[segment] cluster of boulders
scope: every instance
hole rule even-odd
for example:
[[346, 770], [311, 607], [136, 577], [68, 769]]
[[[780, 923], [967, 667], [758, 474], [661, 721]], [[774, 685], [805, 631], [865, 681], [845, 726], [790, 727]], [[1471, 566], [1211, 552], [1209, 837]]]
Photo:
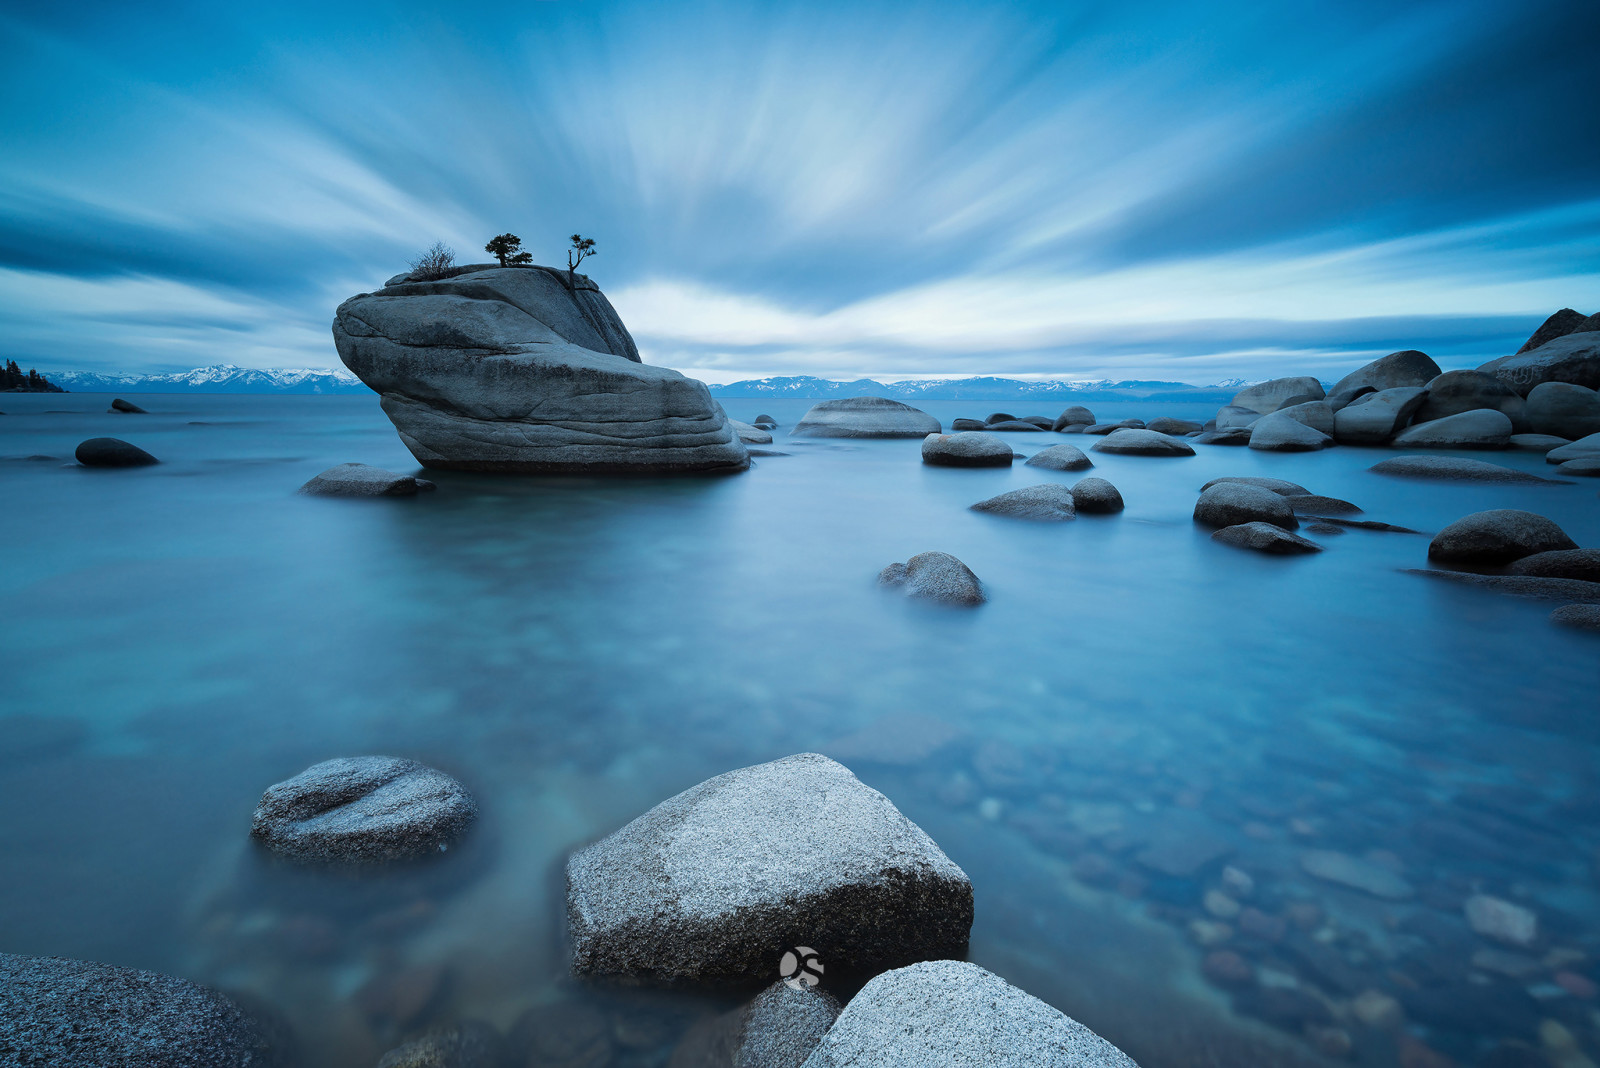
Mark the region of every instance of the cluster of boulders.
[[1446, 526], [1431, 540], [1427, 556], [1442, 569], [1413, 569], [1413, 573], [1522, 596], [1574, 602], [1556, 609], [1551, 616], [1553, 622], [1584, 629], [1600, 630], [1600, 548], [1579, 548], [1560, 526], [1543, 515], [1516, 509], [1494, 509], [1470, 514]]

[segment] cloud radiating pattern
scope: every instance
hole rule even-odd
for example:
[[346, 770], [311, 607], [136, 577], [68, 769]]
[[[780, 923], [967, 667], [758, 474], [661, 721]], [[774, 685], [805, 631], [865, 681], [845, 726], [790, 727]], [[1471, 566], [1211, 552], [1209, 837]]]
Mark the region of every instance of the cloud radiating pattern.
[[1239, 1], [1200, 6], [1165, 0], [1080, 5], [876, 4], [673, 5], [563, 1], [450, 9], [404, 3], [334, 9], [290, 4], [271, 11], [89, 8], [77, 17], [0, 15], [7, 155], [0, 163], [0, 313], [14, 357], [41, 367], [162, 370], [212, 361], [271, 367], [335, 365], [326, 325], [339, 298], [374, 287], [436, 238], [474, 259], [487, 235], [512, 229], [542, 262], [560, 262], [563, 235], [579, 230], [601, 240], [593, 268], [650, 358], [719, 380], [773, 372], [832, 375], [1013, 374], [1209, 379], [1292, 370], [1329, 375], [1367, 354], [1418, 345], [1459, 366], [1511, 350], [1541, 317], [1562, 304], [1600, 310], [1600, 74], [1585, 58], [1600, 41], [1600, 10], [1587, 3], [1310, 3], [1283, 10]]

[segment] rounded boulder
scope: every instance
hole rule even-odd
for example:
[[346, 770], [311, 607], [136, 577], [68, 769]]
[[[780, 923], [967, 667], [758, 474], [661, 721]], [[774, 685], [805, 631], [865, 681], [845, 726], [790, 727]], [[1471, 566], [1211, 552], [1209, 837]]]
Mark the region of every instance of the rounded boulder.
[[990, 433], [980, 432], [961, 432], [952, 434], [930, 434], [924, 439], [921, 449], [922, 462], [928, 465], [962, 467], [1009, 467], [1013, 460], [1013, 452], [1010, 446]]
[[1576, 544], [1554, 521], [1535, 513], [1512, 509], [1495, 509], [1468, 515], [1442, 529], [1430, 543], [1428, 554], [1430, 559], [1446, 564], [1483, 565], [1504, 564], [1540, 553], [1577, 548]]
[[87, 439], [76, 447], [75, 456], [79, 464], [87, 467], [110, 468], [124, 468], [153, 465], [159, 463], [156, 458], [144, 450], [123, 440], [109, 437]]
[[1265, 522], [1286, 530], [1295, 530], [1299, 526], [1292, 506], [1287, 498], [1268, 489], [1236, 482], [1217, 482], [1201, 492], [1193, 513], [1194, 522], [1220, 528], [1255, 522]]

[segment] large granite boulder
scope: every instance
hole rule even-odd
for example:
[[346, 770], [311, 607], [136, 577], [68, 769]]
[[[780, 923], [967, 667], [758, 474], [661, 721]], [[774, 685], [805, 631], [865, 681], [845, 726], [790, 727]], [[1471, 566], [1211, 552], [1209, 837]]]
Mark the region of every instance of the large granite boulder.
[[1258, 450], [1296, 452], [1320, 450], [1334, 443], [1330, 435], [1293, 417], [1286, 409], [1264, 416], [1252, 425], [1249, 448]]
[[887, 398], [868, 396], [823, 401], [813, 406], [791, 431], [792, 436], [852, 438], [924, 438], [929, 434], [938, 434], [942, 429], [939, 420], [909, 405]]
[[153, 465], [159, 462], [153, 455], [134, 445], [120, 439], [105, 437], [86, 439], [78, 445], [75, 451], [75, 458], [79, 464], [87, 467], [122, 468]]
[[1064, 409], [1052, 423], [1052, 430], [1060, 431], [1069, 426], [1086, 426], [1095, 424], [1097, 420], [1091, 410], [1084, 406], [1074, 405]]
[[1594, 433], [1548, 451], [1545, 455], [1546, 462], [1563, 464], [1571, 460], [1600, 458], [1600, 433]]
[[419, 858], [447, 851], [477, 818], [477, 804], [460, 783], [441, 772], [411, 760], [378, 756], [328, 759], [266, 790], [253, 815], [251, 836], [276, 853], [296, 860], [361, 865]]
[[260, 1020], [215, 990], [159, 973], [66, 958], [23, 956], [0, 953], [0, 1064], [57, 1068], [283, 1068], [292, 1063], [293, 1051], [286, 1048], [280, 1028]]
[[1092, 462], [1078, 447], [1068, 444], [1049, 446], [1035, 454], [1026, 461], [1026, 466], [1034, 466], [1050, 470], [1072, 471], [1086, 469], [1093, 466]]
[[1456, 481], [1545, 483], [1556, 481], [1505, 466], [1460, 457], [1419, 455], [1394, 457], [1375, 464], [1369, 470], [1375, 473], [1404, 477]]
[[1336, 410], [1341, 409], [1362, 393], [1378, 392], [1405, 387], [1422, 387], [1441, 374], [1441, 370], [1431, 358], [1418, 350], [1402, 350], [1373, 361], [1340, 379], [1329, 392], [1328, 399]]
[[1392, 443], [1395, 447], [1412, 448], [1501, 449], [1507, 448], [1514, 428], [1512, 419], [1502, 411], [1490, 408], [1485, 408], [1451, 415], [1425, 423], [1418, 423], [1402, 431], [1393, 438]]
[[1320, 381], [1310, 375], [1275, 379], [1250, 386], [1236, 394], [1230, 402], [1231, 406], [1246, 408], [1264, 415], [1273, 413], [1284, 407], [1307, 401], [1325, 399], [1325, 393]]
[[807, 1060], [803, 1068], [1053, 1068], [1138, 1068], [1133, 1060], [1110, 1043], [1056, 1009], [976, 965], [956, 960], [937, 960], [890, 971], [871, 979], [852, 999]]
[[1546, 382], [1535, 386], [1526, 397], [1525, 420], [1534, 433], [1574, 439], [1600, 432], [1600, 392], [1570, 383]]
[[1548, 342], [1572, 333], [1589, 319], [1582, 313], [1570, 308], [1563, 308], [1550, 316], [1534, 332], [1518, 351], [1518, 355], [1540, 347]]
[[1304, 402], [1279, 409], [1275, 414], [1291, 418], [1326, 435], [1332, 435], [1334, 431], [1335, 415], [1333, 408], [1326, 400]]
[[600, 290], [585, 277], [549, 268], [472, 267], [440, 279], [417, 282], [403, 275], [375, 293], [357, 295], [339, 306], [332, 329], [342, 362], [381, 397], [382, 407], [419, 463], [431, 468], [500, 472], [626, 473], [732, 471], [748, 468], [749, 454], [705, 385], [669, 369], [642, 364], [630, 335]]
[[1269, 523], [1287, 530], [1294, 530], [1299, 526], [1293, 508], [1286, 497], [1263, 487], [1236, 482], [1218, 482], [1210, 485], [1201, 492], [1193, 512], [1194, 522], [1219, 528], [1259, 521]]
[[682, 1037], [666, 1068], [798, 1068], [812, 1052], [841, 1012], [839, 1002], [828, 992], [797, 982], [793, 986], [777, 981], [744, 1006], [704, 1020]]
[[432, 483], [409, 475], [403, 475], [373, 466], [359, 463], [345, 463], [323, 471], [300, 487], [299, 492], [306, 495], [340, 497], [415, 496], [422, 488], [432, 488]]
[[922, 960], [965, 955], [973, 913], [972, 887], [965, 873], [883, 795], [861, 783], [848, 769], [820, 754], [804, 753], [717, 776], [659, 804], [618, 831], [570, 857], [567, 867], [567, 911], [575, 974], [622, 976], [659, 980], [770, 981], [787, 946], [813, 949], [829, 972], [868, 974]]
[[1361, 395], [1339, 409], [1335, 414], [1333, 436], [1340, 444], [1383, 444], [1408, 424], [1425, 398], [1425, 392], [1420, 386], [1397, 386]]
[[1125, 506], [1124, 501], [1120, 493], [1112, 483], [1104, 479], [1096, 477], [1082, 478], [1072, 486], [1071, 492], [1077, 512], [1089, 514], [1110, 514], [1121, 512]]
[[1556, 523], [1541, 515], [1516, 509], [1495, 509], [1471, 514], [1447, 526], [1436, 535], [1429, 546], [1429, 558], [1442, 563], [1470, 565], [1501, 565], [1539, 553], [1576, 549], [1576, 545]]
[[1525, 406], [1520, 394], [1493, 376], [1474, 370], [1456, 370], [1443, 373], [1427, 385], [1425, 397], [1414, 418], [1417, 423], [1432, 421], [1466, 412], [1487, 409], [1502, 411], [1516, 423], [1523, 419]]
[[1076, 512], [1073, 493], [1069, 488], [1056, 483], [1045, 483], [1004, 493], [973, 504], [971, 510], [1015, 518], [1044, 521], [1064, 521], [1074, 519]]
[[1118, 454], [1157, 456], [1194, 456], [1194, 449], [1186, 442], [1148, 429], [1122, 428], [1113, 430], [1091, 448], [1095, 451]]
[[1219, 409], [1214, 420], [1216, 431], [1223, 431], [1235, 429], [1248, 428], [1261, 418], [1262, 414], [1252, 409], [1230, 404]]
[[1524, 395], [1541, 382], [1564, 382], [1600, 390], [1600, 329], [1590, 328], [1554, 339], [1532, 350], [1490, 361], [1480, 366], [1479, 371], [1493, 375], [1511, 388]]
[[978, 578], [961, 560], [947, 553], [932, 551], [918, 554], [903, 563], [891, 563], [878, 574], [879, 585], [900, 589], [908, 597], [956, 606], [974, 606], [984, 603], [986, 596]]
[[1014, 458], [1012, 447], [988, 432], [962, 432], [951, 434], [930, 433], [924, 440], [921, 449], [922, 463], [930, 465], [964, 467], [983, 467], [1010, 466]]

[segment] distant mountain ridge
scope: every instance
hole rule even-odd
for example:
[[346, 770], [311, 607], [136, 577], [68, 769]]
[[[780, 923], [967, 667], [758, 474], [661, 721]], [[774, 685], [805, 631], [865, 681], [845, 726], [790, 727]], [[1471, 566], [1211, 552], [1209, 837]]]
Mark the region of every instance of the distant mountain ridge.
[[341, 369], [254, 369], [225, 364], [161, 374], [123, 374], [77, 371], [52, 372], [49, 378], [70, 392], [305, 394], [355, 394], [369, 391], [353, 374]]
[[[885, 384], [871, 379], [837, 381], [813, 376], [780, 376], [709, 386], [713, 397], [823, 399], [875, 395], [901, 400], [1048, 401], [1075, 398], [1097, 398], [1103, 400], [1163, 400], [1225, 403], [1250, 380], [1234, 379], [1203, 386], [1159, 380], [1048, 380], [1030, 381], [984, 376], [955, 379], [913, 379]], [[62, 371], [49, 373], [50, 380], [70, 392], [291, 394], [359, 394], [369, 391], [354, 375], [342, 369], [256, 369], [224, 364], [160, 374], [145, 374]]]

